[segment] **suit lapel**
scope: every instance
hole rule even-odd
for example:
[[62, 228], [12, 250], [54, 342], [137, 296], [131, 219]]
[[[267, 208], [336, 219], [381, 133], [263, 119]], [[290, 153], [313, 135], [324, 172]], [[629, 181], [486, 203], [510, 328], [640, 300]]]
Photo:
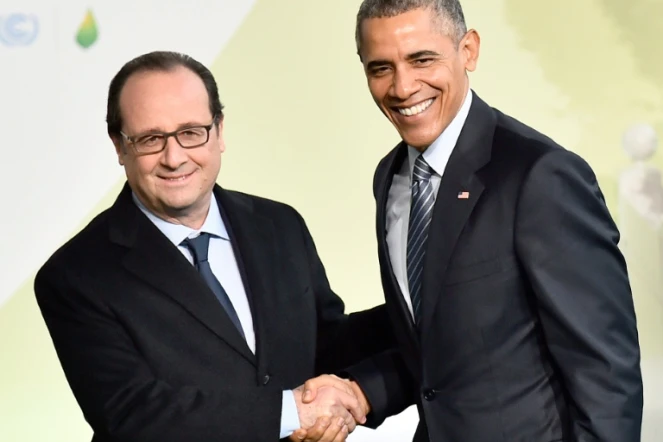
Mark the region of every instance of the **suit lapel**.
[[[425, 336], [424, 330], [431, 324], [437, 301], [442, 293], [444, 278], [454, 249], [466, 223], [484, 190], [484, 186], [477, 172], [490, 160], [496, 119], [492, 109], [477, 96], [473, 94], [473, 101], [466, 121], [440, 183], [433, 212], [433, 217], [427, 242], [427, 249], [424, 261], [422, 289], [423, 316], [422, 321], [422, 336]], [[458, 198], [461, 191], [469, 194], [467, 198]]]
[[135, 205], [131, 199], [131, 189], [126, 185], [114, 206], [110, 234], [111, 240], [129, 248], [122, 263], [129, 272], [158, 290], [168, 296], [241, 355], [254, 364], [257, 362], [255, 357], [215, 296], [195, 269], [180, 252], [144, 215]]
[[376, 179], [376, 187], [375, 191], [377, 206], [376, 228], [378, 233], [378, 242], [379, 260], [389, 282], [397, 304], [401, 313], [400, 317], [406, 329], [411, 348], [415, 349], [418, 355], [419, 349], [419, 339], [412, 318], [393, 270], [388, 244], [386, 238], [387, 229], [386, 226], [386, 214], [389, 192], [393, 179], [394, 175], [398, 173], [403, 163], [407, 157], [407, 146], [402, 142], [390, 153], [385, 162], [379, 170]]
[[274, 329], [265, 322], [274, 316], [264, 311], [263, 306], [270, 304], [264, 301], [267, 296], [277, 297], [273, 292], [277, 286], [275, 282], [274, 265], [278, 251], [275, 245], [275, 232], [272, 220], [258, 213], [254, 209], [252, 200], [241, 195], [230, 193], [217, 186], [215, 193], [232, 242], [233, 248], [250, 305], [254, 325], [256, 344], [256, 353], [258, 365], [258, 381], [262, 382], [261, 376], [265, 374], [267, 370], [266, 348], [267, 344], [265, 330]]

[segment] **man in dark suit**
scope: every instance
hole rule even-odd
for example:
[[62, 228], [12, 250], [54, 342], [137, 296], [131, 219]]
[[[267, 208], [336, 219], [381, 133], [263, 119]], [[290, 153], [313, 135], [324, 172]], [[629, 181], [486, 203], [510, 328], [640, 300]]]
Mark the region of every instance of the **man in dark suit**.
[[[379, 260], [386, 301], [401, 353], [373, 357], [346, 371], [360, 387], [371, 410], [367, 424], [372, 427], [415, 403], [421, 419], [413, 440], [439, 442], [539, 442], [566, 441], [636, 442], [640, 440], [643, 399], [637, 326], [626, 266], [618, 247], [619, 236], [591, 167], [577, 155], [560, 147], [554, 141], [486, 104], [470, 89], [467, 71], [475, 70], [480, 42], [476, 30], [467, 31], [461, 7], [457, 0], [363, 0], [357, 19], [357, 45], [373, 99], [404, 140], [379, 163], [374, 179]], [[311, 391], [322, 385], [344, 384], [333, 378], [320, 378], [306, 384]]]
[[148, 442], [274, 441], [292, 435], [297, 428], [309, 429], [309, 438], [341, 442], [364, 415], [355, 397], [329, 387], [318, 403], [302, 404], [300, 385], [315, 374], [333, 371], [391, 346], [385, 306], [352, 315], [345, 315], [343, 302], [331, 289], [312, 240], [301, 216], [288, 205], [224, 189], [215, 184], [224, 148], [222, 107], [214, 77], [202, 64], [180, 53], [156, 52], [133, 59], [120, 70], [110, 85], [108, 104], [108, 131], [128, 180], [114, 204], [56, 252], [38, 272], [34, 286], [38, 302], [68, 382], [97, 441]]

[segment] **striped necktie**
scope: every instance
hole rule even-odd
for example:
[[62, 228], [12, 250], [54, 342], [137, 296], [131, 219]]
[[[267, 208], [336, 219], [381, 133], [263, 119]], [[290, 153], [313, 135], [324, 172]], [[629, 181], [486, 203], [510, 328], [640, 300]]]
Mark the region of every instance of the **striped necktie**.
[[421, 294], [424, 258], [426, 250], [426, 243], [435, 200], [432, 184], [430, 178], [434, 172], [420, 153], [415, 162], [412, 180], [412, 193], [408, 232], [406, 261], [408, 282], [415, 323], [419, 327], [421, 320]]

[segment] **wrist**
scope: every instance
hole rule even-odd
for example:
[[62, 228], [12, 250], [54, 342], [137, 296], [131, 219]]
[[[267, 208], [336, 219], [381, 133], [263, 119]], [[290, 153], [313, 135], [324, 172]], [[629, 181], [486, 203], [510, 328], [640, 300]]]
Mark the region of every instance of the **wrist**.
[[303, 428], [303, 418], [304, 418], [302, 409], [303, 405], [302, 399], [303, 395], [303, 391], [301, 387], [299, 387], [292, 390], [292, 392], [295, 402], [297, 414], [300, 424], [300, 428]]

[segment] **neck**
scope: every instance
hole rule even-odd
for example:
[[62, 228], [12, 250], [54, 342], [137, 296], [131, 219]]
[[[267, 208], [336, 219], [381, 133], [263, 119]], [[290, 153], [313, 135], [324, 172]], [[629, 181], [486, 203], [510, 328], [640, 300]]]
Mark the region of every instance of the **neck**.
[[209, 212], [211, 203], [213, 196], [211, 191], [206, 197], [203, 197], [189, 206], [180, 208], [176, 207], [169, 207], [162, 204], [155, 207], [151, 205], [146, 204], [139, 194], [134, 194], [139, 201], [141, 205], [155, 216], [169, 223], [179, 225], [183, 225], [195, 230], [199, 230], [205, 222]]
[[155, 213], [156, 216], [167, 222], [174, 224], [182, 225], [198, 231], [203, 225], [207, 217], [209, 209], [209, 202], [204, 210], [192, 212], [188, 211], [185, 213], [181, 212], [175, 213]]

